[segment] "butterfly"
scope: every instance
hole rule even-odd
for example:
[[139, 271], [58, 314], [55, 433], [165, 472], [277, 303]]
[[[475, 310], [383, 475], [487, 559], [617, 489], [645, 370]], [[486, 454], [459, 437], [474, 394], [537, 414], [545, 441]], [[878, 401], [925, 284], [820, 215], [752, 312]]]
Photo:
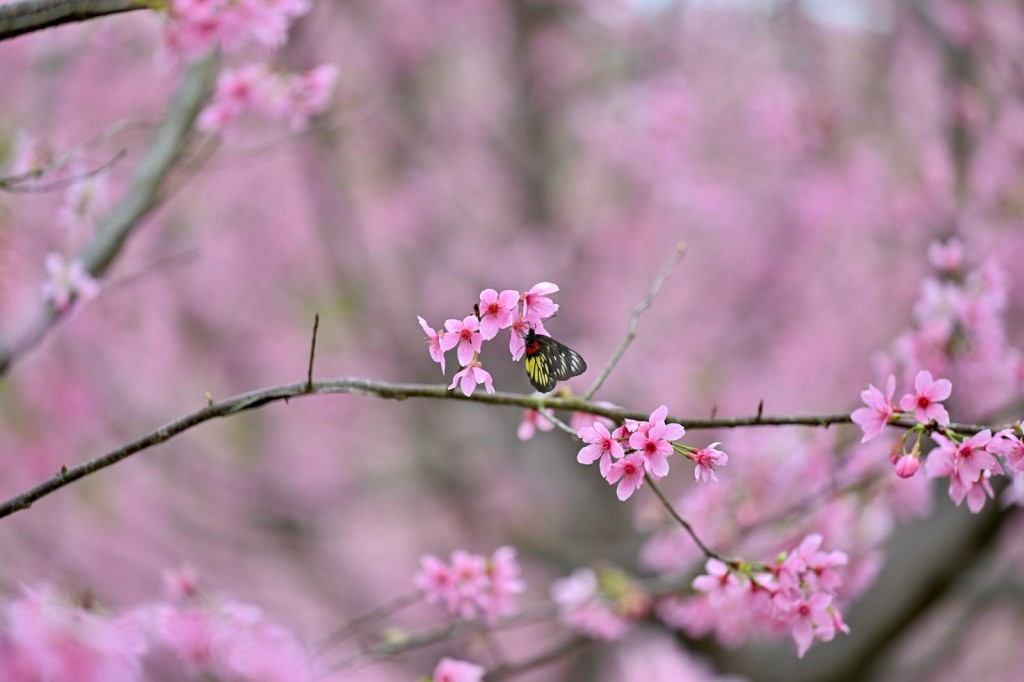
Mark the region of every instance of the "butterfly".
[[581, 355], [551, 337], [537, 334], [534, 329], [530, 329], [525, 337], [525, 348], [524, 352], [526, 372], [533, 386], [539, 391], [546, 393], [552, 391], [557, 383], [579, 375], [586, 371], [587, 365]]

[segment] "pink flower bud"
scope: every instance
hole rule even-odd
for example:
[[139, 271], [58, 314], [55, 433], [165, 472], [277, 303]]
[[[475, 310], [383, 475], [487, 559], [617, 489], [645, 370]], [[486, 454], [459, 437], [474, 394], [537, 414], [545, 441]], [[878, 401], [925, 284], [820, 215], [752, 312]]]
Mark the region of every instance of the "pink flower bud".
[[920, 466], [920, 461], [915, 457], [907, 455], [900, 458], [895, 465], [895, 469], [898, 476], [902, 478], [909, 478], [915, 475]]

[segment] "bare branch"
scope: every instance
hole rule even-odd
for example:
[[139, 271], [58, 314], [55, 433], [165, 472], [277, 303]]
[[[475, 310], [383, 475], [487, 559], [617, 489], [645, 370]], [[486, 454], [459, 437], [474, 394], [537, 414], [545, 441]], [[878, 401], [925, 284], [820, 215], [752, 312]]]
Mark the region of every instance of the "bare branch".
[[313, 372], [317, 337], [319, 322], [319, 316], [317, 312], [315, 315], [313, 328], [307, 374], [307, 389], [311, 392], [313, 384]]
[[[161, 187], [168, 173], [180, 156], [197, 115], [211, 87], [220, 60], [214, 52], [190, 67], [164, 119], [155, 132], [145, 153], [138, 165], [129, 188], [102, 222], [96, 235], [77, 257], [89, 274], [98, 277], [104, 273], [119, 253], [126, 240], [161, 202]], [[0, 343], [0, 376], [6, 373], [14, 362], [37, 345], [63, 316], [50, 303], [43, 303], [8, 338]]]
[[28, 33], [56, 26], [124, 12], [146, 9], [153, 9], [157, 3], [145, 0], [16, 0], [12, 2], [0, 5], [0, 41], [6, 40]]
[[644, 478], [670, 515], [685, 531], [706, 557], [717, 559], [727, 564], [733, 564], [733, 562], [707, 547], [703, 541], [698, 536], [690, 524], [684, 519], [680, 515], [674, 508], [664, 494], [649, 475], [645, 473]]
[[655, 278], [648, 292], [640, 302], [633, 308], [627, 333], [623, 340], [614, 352], [611, 358], [592, 385], [583, 395], [584, 399], [589, 400], [596, 394], [622, 357], [635, 338], [637, 333], [639, 319], [643, 312], [649, 308], [662, 285], [673, 269], [682, 259], [685, 254], [686, 244], [680, 241], [668, 261]]
[[[646, 413], [602, 406], [574, 397], [552, 397], [498, 392], [494, 393], [475, 393], [471, 396], [449, 390], [445, 385], [398, 384], [348, 377], [314, 381], [311, 386], [304, 381], [255, 390], [220, 401], [208, 402], [203, 408], [174, 420], [136, 439], [74, 467], [64, 468], [53, 477], [0, 504], [0, 518], [28, 508], [36, 501], [82, 478], [112, 465], [134, 454], [164, 442], [200, 424], [213, 419], [231, 416], [276, 402], [309, 395], [328, 394], [353, 394], [396, 400], [412, 398], [442, 399], [496, 405], [506, 405], [541, 410], [545, 408], [578, 411], [619, 420], [627, 419], [644, 420], [650, 416]], [[688, 430], [789, 425], [827, 427], [833, 424], [851, 422], [849, 413], [813, 416], [771, 416], [719, 419], [667, 417], [665, 422], [682, 423]], [[954, 423], [947, 427], [961, 433], [975, 433], [986, 428], [997, 430], [1006, 427]], [[913, 419], [903, 418], [889, 425], [900, 428], [911, 428], [918, 423]]]

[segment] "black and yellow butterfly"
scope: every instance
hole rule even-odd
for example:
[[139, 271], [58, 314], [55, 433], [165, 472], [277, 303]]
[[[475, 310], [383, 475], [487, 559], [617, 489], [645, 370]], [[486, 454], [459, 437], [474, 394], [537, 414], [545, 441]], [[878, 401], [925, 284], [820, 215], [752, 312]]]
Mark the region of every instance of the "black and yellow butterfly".
[[581, 374], [587, 370], [586, 363], [580, 354], [548, 336], [538, 334], [531, 328], [525, 336], [525, 369], [532, 385], [539, 391], [546, 393], [554, 389], [558, 381], [563, 381]]

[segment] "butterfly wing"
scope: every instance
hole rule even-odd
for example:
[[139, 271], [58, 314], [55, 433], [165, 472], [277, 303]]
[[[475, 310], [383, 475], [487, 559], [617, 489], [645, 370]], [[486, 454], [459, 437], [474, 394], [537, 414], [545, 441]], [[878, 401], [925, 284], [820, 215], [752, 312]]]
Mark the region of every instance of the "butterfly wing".
[[550, 360], [547, 354], [542, 351], [539, 351], [534, 354], [525, 356], [525, 368], [529, 379], [534, 388], [542, 393], [546, 393], [553, 390], [557, 381], [550, 373]]
[[525, 366], [530, 381], [537, 390], [546, 393], [552, 391], [558, 381], [563, 381], [582, 374], [588, 367], [580, 354], [557, 341], [549, 337], [531, 333], [528, 338]]

